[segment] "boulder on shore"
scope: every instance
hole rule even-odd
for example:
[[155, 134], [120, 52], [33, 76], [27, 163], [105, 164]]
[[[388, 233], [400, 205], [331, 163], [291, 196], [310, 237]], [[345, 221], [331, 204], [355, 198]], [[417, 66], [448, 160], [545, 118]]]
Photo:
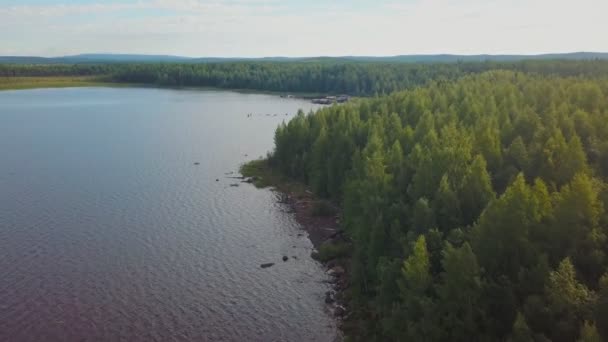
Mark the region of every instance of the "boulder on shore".
[[335, 266], [328, 271], [327, 272], [328, 275], [335, 276], [339, 277], [340, 276], [344, 274], [345, 272], [344, 268], [338, 265], [339, 266]]
[[333, 259], [326, 262], [326, 266], [328, 270], [334, 268], [335, 266], [339, 266], [340, 260], [336, 259]]

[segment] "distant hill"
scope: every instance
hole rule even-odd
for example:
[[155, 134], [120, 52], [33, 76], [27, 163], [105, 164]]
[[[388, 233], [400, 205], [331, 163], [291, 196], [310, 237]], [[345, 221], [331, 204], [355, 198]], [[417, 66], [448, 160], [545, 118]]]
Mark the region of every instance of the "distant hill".
[[128, 54], [82, 54], [78, 55], [62, 57], [60, 58], [62, 59], [87, 62], [132, 62], [181, 62], [191, 60], [191, 58], [178, 56], [166, 55], [150, 55]]
[[436, 63], [471, 62], [498, 61], [504, 62], [509, 61], [534, 60], [578, 60], [601, 59], [608, 59], [608, 53], [588, 52], [575, 52], [573, 53], [543, 54], [535, 55], [490, 55], [486, 54], [474, 55], [454, 55], [448, 54], [426, 55], [405, 55], [385, 57], [363, 56], [347, 56], [341, 58], [357, 61], [382, 62], [421, 63], [419, 62]]
[[203, 57], [199, 58], [165, 55], [117, 54], [83, 54], [70, 56], [56, 57], [18, 56], [0, 56], [0, 63], [31, 64], [74, 64], [97, 63], [217, 63], [251, 61], [260, 62], [353, 62], [375, 62], [398, 63], [453, 63], [458, 62], [507, 61], [560, 59], [567, 60], [608, 59], [608, 53], [590, 52], [575, 52], [573, 53], [529, 55], [489, 55], [485, 54], [475, 55], [453, 55], [449, 54], [421, 55], [377, 56], [305, 57], [280, 57], [244, 58]]
[[192, 58], [166, 55], [148, 55], [126, 54], [81, 54], [72, 56], [52, 57], [18, 56], [0, 56], [0, 63], [36, 64], [69, 64], [92, 63], [147, 63], [170, 62], [186, 62], [193, 59]]

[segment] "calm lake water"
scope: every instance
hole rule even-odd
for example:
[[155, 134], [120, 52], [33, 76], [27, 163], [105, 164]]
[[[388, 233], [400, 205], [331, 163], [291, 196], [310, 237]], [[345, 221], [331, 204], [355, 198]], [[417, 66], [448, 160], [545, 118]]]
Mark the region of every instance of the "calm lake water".
[[[0, 341], [333, 341], [337, 329], [323, 301], [327, 278], [320, 265], [309, 258], [312, 246], [297, 223], [269, 190], [259, 190], [248, 184], [229, 186], [240, 181], [228, 178], [242, 162], [262, 156], [273, 147], [273, 131], [279, 123], [292, 117], [299, 108], [310, 110], [314, 106], [306, 101], [270, 96], [229, 92], [97, 87], [91, 88], [47, 89], [0, 92]], [[260, 263], [275, 262], [276, 266], [261, 270]], [[284, 254], [291, 258], [285, 263], [281, 259]]]

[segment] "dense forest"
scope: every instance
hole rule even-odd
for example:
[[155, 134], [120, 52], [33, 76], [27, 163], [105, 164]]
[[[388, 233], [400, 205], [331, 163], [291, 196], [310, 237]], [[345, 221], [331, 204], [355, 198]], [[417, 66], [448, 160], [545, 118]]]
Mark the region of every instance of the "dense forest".
[[[301, 114], [277, 129], [270, 163], [290, 177], [309, 184], [316, 194], [342, 204], [342, 226], [352, 240], [351, 284], [347, 294], [352, 309], [349, 339], [369, 341], [599, 341], [608, 339], [608, 79], [533, 74], [511, 71], [489, 71], [452, 82], [433, 81], [427, 86], [326, 108], [314, 114]], [[549, 64], [532, 64], [536, 70], [555, 68]], [[563, 69], [557, 74], [569, 75]]]
[[471, 62], [427, 64], [419, 63], [348, 62], [314, 60], [303, 62], [237, 62], [190, 64], [167, 63], [163, 64], [143, 63], [117, 64], [30, 65], [10, 64], [0, 64], [0, 77], [37, 76], [103, 76], [105, 81], [179, 87], [192, 86], [302, 93], [345, 94], [360, 96], [372, 96], [386, 94], [426, 84], [429, 80], [444, 81], [455, 80], [469, 74], [475, 74], [496, 69], [538, 73], [545, 75], [580, 76], [595, 77], [608, 74], [608, 62], [600, 60], [577, 61], [573, 60], [502, 62]]

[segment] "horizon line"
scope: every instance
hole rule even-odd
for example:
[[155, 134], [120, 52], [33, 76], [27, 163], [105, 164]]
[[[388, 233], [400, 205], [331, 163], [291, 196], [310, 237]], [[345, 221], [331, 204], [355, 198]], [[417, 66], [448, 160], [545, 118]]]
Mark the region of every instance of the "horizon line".
[[465, 57], [488, 56], [527, 56], [532, 57], [536, 56], [553, 55], [586, 54], [608, 54], [608, 51], [570, 51], [566, 52], [553, 52], [531, 53], [479, 53], [465, 54], [444, 52], [432, 53], [420, 53], [388, 55], [358, 55], [354, 54], [336, 55], [303, 55], [299, 56], [277, 55], [255, 56], [190, 56], [175, 54], [149, 53], [134, 53], [112, 52], [85, 52], [76, 54], [72, 54], [51, 56], [29, 55], [19, 55], [15, 54], [7, 55], [0, 55], [0, 57], [29, 57], [50, 59], [57, 58], [92, 56], [139, 56], [162, 57], [168, 57], [188, 59], [201, 59], [206, 58], [229, 59], [260, 59], [277, 58], [294, 59], [317, 58], [379, 58], [427, 56], [460, 56]]

